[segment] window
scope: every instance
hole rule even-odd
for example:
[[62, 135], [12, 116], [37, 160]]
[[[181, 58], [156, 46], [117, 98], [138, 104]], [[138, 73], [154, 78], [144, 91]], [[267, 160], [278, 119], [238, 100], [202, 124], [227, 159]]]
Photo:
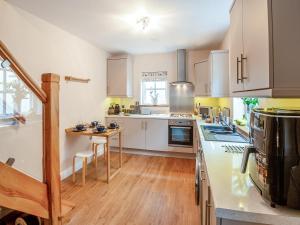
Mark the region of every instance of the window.
[[168, 88], [168, 82], [166, 76], [165, 78], [148, 80], [150, 79], [143, 79], [141, 82], [141, 104], [144, 105], [164, 105], [168, 104], [168, 100], [167, 102], [168, 96], [167, 92]]
[[32, 110], [33, 106], [33, 98], [32, 94], [26, 86], [16, 75], [10, 68], [2, 68], [0, 65], [0, 118], [5, 118], [9, 117], [13, 114], [17, 113], [24, 114], [28, 113]]

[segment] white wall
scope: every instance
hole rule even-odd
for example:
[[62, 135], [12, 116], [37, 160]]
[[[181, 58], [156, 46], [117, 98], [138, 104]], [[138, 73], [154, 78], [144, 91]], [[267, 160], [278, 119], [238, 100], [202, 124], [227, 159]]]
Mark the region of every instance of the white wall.
[[[134, 83], [134, 99], [140, 101], [140, 90], [141, 76], [142, 72], [166, 71], [168, 71], [168, 82], [176, 81], [177, 77], [177, 56], [176, 52], [169, 52], [171, 53], [150, 54], [138, 55], [134, 55], [133, 58]], [[191, 50], [187, 52], [187, 65], [188, 81], [195, 82], [194, 75], [194, 63], [207, 59], [209, 54], [209, 50], [199, 51], [201, 50]]]
[[222, 42], [221, 41], [220, 49], [223, 50], [228, 50], [230, 46], [230, 31], [229, 29], [226, 33], [224, 38]]
[[138, 55], [134, 55], [133, 58], [133, 70], [134, 76], [133, 74], [134, 86], [134, 99], [138, 100], [139, 102], [140, 98], [140, 90], [141, 76], [142, 72], [146, 72], [167, 71], [168, 73], [168, 82], [172, 82], [176, 80], [177, 69], [176, 64], [177, 66], [177, 61], [176, 52], [171, 52], [173, 53], [152, 54]]
[[[70, 172], [71, 161], [73, 154], [77, 151], [88, 148], [89, 142], [87, 138], [68, 138], [65, 136], [64, 129], [71, 126], [80, 121], [104, 120], [104, 101], [106, 97], [106, 63], [107, 53], [59, 28], [48, 23], [24, 11], [13, 6], [2, 0], [0, 0], [0, 38], [7, 46], [17, 60], [24, 68], [36, 81], [40, 83], [41, 74], [48, 72], [56, 73], [61, 75], [60, 102], [60, 146], [61, 170], [65, 170], [65, 173]], [[63, 78], [64, 75], [70, 75], [89, 78], [92, 80], [88, 84], [80, 83], [67, 83]], [[25, 151], [30, 152], [31, 146], [25, 146], [19, 143]], [[37, 155], [27, 154], [27, 160], [33, 160]], [[33, 131], [31, 137], [33, 142], [37, 140]], [[15, 151], [11, 148], [10, 151]]]

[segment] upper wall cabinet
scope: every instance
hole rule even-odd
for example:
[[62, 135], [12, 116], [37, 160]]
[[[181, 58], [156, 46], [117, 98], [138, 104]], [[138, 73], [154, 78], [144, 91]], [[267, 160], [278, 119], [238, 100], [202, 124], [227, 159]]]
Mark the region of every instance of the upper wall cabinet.
[[230, 34], [230, 84], [232, 96], [256, 96], [279, 97], [300, 97], [300, 66], [298, 54], [300, 50], [300, 26], [296, 26], [296, 21], [300, 21], [300, 1], [294, 0], [235, 0], [231, 11]]
[[194, 64], [195, 82], [195, 95], [198, 96], [210, 96], [210, 88], [209, 69], [208, 60], [205, 60]]
[[107, 96], [116, 97], [132, 97], [133, 95], [133, 78], [132, 61], [130, 56], [123, 56], [119, 57], [114, 57], [107, 59]]
[[195, 85], [195, 95], [198, 96], [221, 97], [229, 96], [229, 60], [228, 51], [218, 50], [216, 51], [211, 51], [208, 60], [202, 61], [198, 63], [195, 63], [194, 68], [196, 84]]

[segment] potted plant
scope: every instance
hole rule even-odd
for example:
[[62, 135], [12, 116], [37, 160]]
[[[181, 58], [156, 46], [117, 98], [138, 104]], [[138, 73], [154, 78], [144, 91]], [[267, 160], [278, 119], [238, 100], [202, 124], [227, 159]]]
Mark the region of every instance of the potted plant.
[[14, 106], [14, 112], [19, 113], [21, 113], [21, 108], [22, 100], [27, 98], [29, 93], [28, 89], [25, 85], [24, 83], [19, 80], [15, 80], [8, 84], [8, 87], [9, 91], [13, 93], [12, 98], [13, 98]]
[[247, 126], [251, 125], [250, 124], [250, 114], [253, 108], [256, 108], [254, 107], [258, 106], [259, 102], [258, 98], [253, 98], [246, 97], [242, 98], [243, 103], [245, 107], [245, 114], [244, 116], [247, 121]]

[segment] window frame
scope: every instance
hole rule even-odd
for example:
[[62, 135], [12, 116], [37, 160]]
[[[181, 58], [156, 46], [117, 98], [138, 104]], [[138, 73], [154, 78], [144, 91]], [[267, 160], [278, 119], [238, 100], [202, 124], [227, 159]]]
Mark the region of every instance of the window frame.
[[[141, 79], [140, 86], [141, 84], [141, 89], [140, 93], [141, 93], [140, 99], [141, 105], [152, 106], [168, 106], [169, 103], [168, 82], [167, 78], [163, 79], [152, 79], [154, 80]], [[153, 103], [151, 103], [149, 104], [144, 102], [145, 100], [146, 92], [149, 91], [154, 91], [155, 95], [157, 92], [158, 91], [165, 91], [165, 104], [159, 104], [153, 105]], [[157, 88], [157, 82], [165, 82], [165, 88]], [[154, 87], [152, 88], [146, 88], [146, 83], [148, 82], [152, 82], [154, 83]]]
[[[3, 75], [2, 82], [2, 90], [0, 90], [0, 96], [3, 96], [3, 100], [1, 97], [0, 99], [3, 103], [0, 107], [4, 107], [0, 110], [2, 110], [0, 113], [0, 119], [8, 119], [12, 118], [15, 113], [25, 114], [28, 112], [21, 113], [23, 112], [16, 112], [8, 113], [7, 100], [7, 95], [9, 94], [13, 94], [14, 92], [10, 90], [9, 90], [8, 86], [7, 77], [10, 75], [7, 73], [11, 72], [14, 73], [14, 71], [4, 68], [3, 69], [0, 65], [0, 71]], [[29, 103], [31, 107], [34, 107], [34, 102], [33, 93], [32, 93], [29, 91], [28, 90]], [[15, 75], [18, 81], [21, 82], [22, 82], [18, 76], [16, 75]], [[22, 105], [21, 106], [22, 108]]]

